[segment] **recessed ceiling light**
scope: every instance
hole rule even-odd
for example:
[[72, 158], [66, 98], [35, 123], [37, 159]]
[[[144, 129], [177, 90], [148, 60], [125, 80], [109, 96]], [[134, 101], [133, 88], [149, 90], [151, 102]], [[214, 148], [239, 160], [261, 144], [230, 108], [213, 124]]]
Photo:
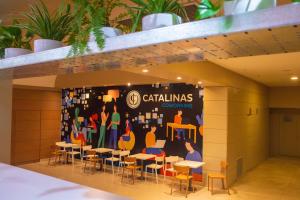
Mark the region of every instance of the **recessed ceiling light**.
[[290, 80], [294, 81], [299, 79], [298, 76], [292, 76], [291, 75]]
[[131, 83], [127, 83], [128, 86], [131, 86]]
[[178, 78], [177, 76], [177, 80], [182, 80], [182, 77], [179, 76]]
[[147, 69], [143, 69], [142, 72], [145, 73], [149, 72], [149, 70]]
[[201, 85], [202, 85], [202, 81], [198, 81], [198, 84]]

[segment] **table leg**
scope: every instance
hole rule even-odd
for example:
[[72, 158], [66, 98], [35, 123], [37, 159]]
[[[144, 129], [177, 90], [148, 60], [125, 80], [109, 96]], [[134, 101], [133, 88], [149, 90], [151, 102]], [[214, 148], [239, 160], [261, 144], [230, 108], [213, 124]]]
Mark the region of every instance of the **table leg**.
[[175, 140], [174, 139], [174, 128], [172, 126], [172, 140], [171, 141]]
[[138, 178], [141, 180], [145, 180], [144, 171], [144, 160], [141, 159], [141, 176]]
[[[190, 179], [189, 182], [188, 190], [191, 191], [193, 191], [192, 179]], [[190, 167], [189, 171], [189, 175], [192, 176], [192, 170]]]
[[196, 137], [197, 133], [196, 135], [197, 131], [196, 133], [196, 128], [194, 128], [194, 142], [196, 145]]
[[167, 126], [166, 129], [167, 127], [166, 133], [166, 137], [168, 137], [168, 130], [169, 128], [167, 124]]
[[189, 140], [191, 137], [191, 129], [189, 129]]

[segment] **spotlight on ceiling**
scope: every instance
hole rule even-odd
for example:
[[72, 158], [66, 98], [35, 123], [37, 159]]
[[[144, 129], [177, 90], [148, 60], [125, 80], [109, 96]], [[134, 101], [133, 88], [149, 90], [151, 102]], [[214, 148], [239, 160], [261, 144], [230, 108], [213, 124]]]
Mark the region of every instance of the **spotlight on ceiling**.
[[142, 72], [145, 73], [149, 72], [149, 70], [147, 69], [143, 69]]
[[198, 84], [201, 85], [202, 85], [202, 81], [198, 81]]
[[131, 83], [127, 83], [128, 86], [131, 86]]
[[179, 76], [178, 78], [177, 76], [177, 80], [182, 80], [182, 77]]
[[295, 81], [297, 81], [299, 79], [298, 76], [292, 76], [291, 75], [290, 80]]

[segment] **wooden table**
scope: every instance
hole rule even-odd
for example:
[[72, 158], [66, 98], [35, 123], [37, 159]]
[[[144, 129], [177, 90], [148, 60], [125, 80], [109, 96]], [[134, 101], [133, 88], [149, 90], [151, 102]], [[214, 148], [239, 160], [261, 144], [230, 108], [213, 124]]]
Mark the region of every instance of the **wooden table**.
[[77, 144], [68, 143], [62, 142], [56, 142], [56, 146], [60, 147], [64, 149], [64, 152], [66, 152], [66, 163], [68, 163], [68, 155], [66, 151], [66, 148], [71, 148], [72, 150], [71, 152], [73, 152], [69, 155], [72, 155], [72, 163], [74, 166], [74, 160], [75, 162], [73, 150], [76, 149], [79, 149], [80, 151], [78, 154], [80, 154], [80, 158], [81, 157], [81, 146]]
[[109, 153], [113, 151], [114, 151], [114, 149], [104, 148], [95, 148], [91, 150], [97, 151], [96, 152], [101, 154], [105, 153]]
[[195, 131], [194, 132], [194, 143], [196, 143], [196, 132], [197, 134], [196, 130], [196, 126], [191, 124], [183, 124], [171, 123], [167, 123], [167, 128], [166, 135], [168, 138], [169, 132], [168, 134], [169, 128], [172, 128], [172, 132], [171, 141], [175, 140], [174, 139], [174, 129], [185, 129], [189, 130], [189, 138], [191, 138], [191, 130]]
[[137, 153], [139, 154], [134, 154], [129, 156], [132, 157], [134, 157], [139, 160], [141, 160], [141, 175], [140, 179], [143, 180], [145, 179], [144, 174], [144, 160], [148, 160], [156, 157], [155, 155], [151, 154]]
[[[201, 167], [206, 164], [205, 163], [205, 162], [192, 161], [188, 160], [182, 160], [184, 161], [180, 161], [174, 164], [174, 165], [179, 166], [189, 167], [190, 168], [189, 172], [191, 176], [192, 174], [192, 169], [200, 168]], [[189, 191], [192, 191], [193, 189], [192, 185], [192, 181], [190, 179], [189, 186]]]

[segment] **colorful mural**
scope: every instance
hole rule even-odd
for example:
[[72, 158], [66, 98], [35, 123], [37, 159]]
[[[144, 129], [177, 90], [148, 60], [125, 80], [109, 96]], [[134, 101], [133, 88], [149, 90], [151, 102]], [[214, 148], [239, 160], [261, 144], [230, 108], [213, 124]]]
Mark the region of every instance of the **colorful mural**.
[[[94, 147], [107, 147], [116, 149], [129, 150], [133, 153], [137, 153], [141, 152], [167, 156], [176, 155], [191, 160], [202, 161], [203, 114], [202, 116], [203, 103], [202, 89], [193, 85], [181, 84], [169, 84], [167, 85], [155, 84], [153, 85], [117, 86], [105, 87], [82, 88], [66, 89], [62, 90], [62, 140], [83, 145], [90, 144]], [[200, 169], [194, 173], [201, 173]]]

